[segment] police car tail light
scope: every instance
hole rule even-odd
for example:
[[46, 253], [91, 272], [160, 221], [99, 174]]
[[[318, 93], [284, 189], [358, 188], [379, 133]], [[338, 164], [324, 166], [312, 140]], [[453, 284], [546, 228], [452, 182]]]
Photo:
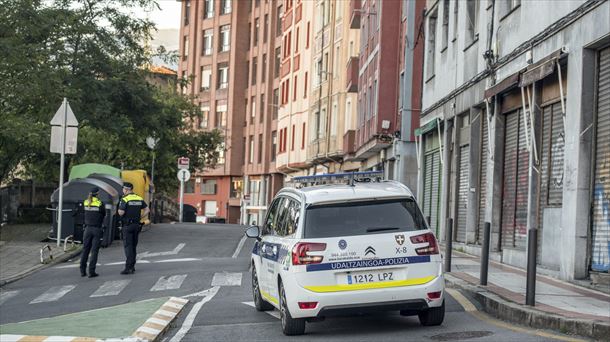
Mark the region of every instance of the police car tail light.
[[318, 302], [298, 302], [299, 308], [302, 309], [315, 309], [317, 306]]
[[312, 255], [308, 252], [318, 252], [326, 250], [326, 243], [298, 243], [293, 247], [292, 254], [292, 265], [301, 265], [321, 263], [324, 257], [320, 255]]
[[433, 234], [431, 233], [427, 233], [421, 235], [411, 236], [410, 239], [413, 244], [419, 244], [428, 243], [428, 246], [420, 247], [416, 248], [415, 250], [418, 255], [426, 255], [439, 254], [438, 244]]

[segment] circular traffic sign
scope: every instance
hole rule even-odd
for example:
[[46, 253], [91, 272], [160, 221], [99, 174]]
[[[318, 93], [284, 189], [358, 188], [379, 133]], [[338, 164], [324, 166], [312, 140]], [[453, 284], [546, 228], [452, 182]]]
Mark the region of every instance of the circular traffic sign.
[[177, 176], [178, 180], [183, 181], [185, 182], [189, 180], [191, 175], [189, 171], [186, 169], [180, 169], [177, 174]]

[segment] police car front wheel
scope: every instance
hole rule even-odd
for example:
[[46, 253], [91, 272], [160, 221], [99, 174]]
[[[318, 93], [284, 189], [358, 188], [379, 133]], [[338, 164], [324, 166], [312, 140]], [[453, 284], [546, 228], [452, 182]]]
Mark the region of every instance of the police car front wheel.
[[253, 296], [255, 307], [257, 311], [269, 311], [275, 308], [269, 303], [262, 298], [259, 286], [256, 269], [254, 265], [252, 267], [252, 288]]
[[302, 318], [298, 319], [292, 318], [292, 317], [287, 306], [286, 296], [284, 288], [282, 283], [280, 280], [279, 284], [280, 302], [280, 312], [282, 329], [284, 334], [288, 336], [296, 335], [300, 335], [304, 334], [306, 320]]

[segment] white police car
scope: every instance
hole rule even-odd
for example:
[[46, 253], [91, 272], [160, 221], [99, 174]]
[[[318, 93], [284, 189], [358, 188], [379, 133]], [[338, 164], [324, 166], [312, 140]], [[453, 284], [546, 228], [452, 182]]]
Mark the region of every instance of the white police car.
[[444, 280], [437, 241], [424, 219], [412, 194], [406, 186], [394, 181], [357, 182], [353, 185], [339, 184], [306, 187], [301, 189], [285, 188], [278, 193], [270, 205], [266, 218], [261, 227], [253, 226], [246, 231], [247, 236], [257, 239], [251, 258], [252, 288], [256, 309], [262, 311], [277, 308], [280, 312], [283, 332], [287, 335], [304, 334], [305, 323], [333, 316], [373, 311], [397, 310], [403, 315], [418, 315], [422, 325], [440, 325], [444, 318]]

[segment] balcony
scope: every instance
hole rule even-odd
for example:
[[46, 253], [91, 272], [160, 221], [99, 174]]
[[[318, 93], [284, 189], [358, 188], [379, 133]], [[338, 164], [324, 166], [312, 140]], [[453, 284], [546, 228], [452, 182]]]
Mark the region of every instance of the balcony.
[[349, 130], [344, 134], [343, 139], [343, 148], [346, 154], [350, 154], [354, 153], [355, 149], [355, 130]]
[[358, 92], [358, 86], [359, 64], [359, 57], [350, 57], [346, 70], [347, 75], [346, 82], [346, 92]]
[[361, 0], [353, 0], [351, 1], [350, 2], [350, 11], [351, 15], [350, 22], [350, 28], [353, 29], [358, 29], [360, 28], [361, 6]]

